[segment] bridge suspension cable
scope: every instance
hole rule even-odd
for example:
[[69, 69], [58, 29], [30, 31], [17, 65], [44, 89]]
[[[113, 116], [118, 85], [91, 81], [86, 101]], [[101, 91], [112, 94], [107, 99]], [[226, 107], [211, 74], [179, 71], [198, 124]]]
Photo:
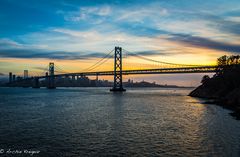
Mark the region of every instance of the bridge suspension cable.
[[55, 64], [56, 65], [54, 65], [56, 70], [55, 71], [55, 72], [64, 73], [70, 73], [66, 71], [62, 69], [62, 68]]
[[34, 71], [32, 71], [33, 77], [40, 76], [41, 76], [38, 72]]
[[133, 52], [128, 51], [124, 49], [123, 49], [127, 54], [127, 56], [134, 56], [144, 60], [157, 63], [170, 65], [177, 66], [193, 67], [198, 66], [202, 66], [204, 65], [199, 65], [185, 64], [172, 63], [168, 62], [160, 61], [148, 58]]
[[43, 76], [47, 73], [45, 72], [48, 72], [48, 65], [44, 68], [42, 68], [42, 70], [40, 74], [40, 75], [44, 75]]
[[113, 57], [113, 54], [111, 54], [114, 50], [115, 49], [112, 50], [97, 62], [94, 64], [85, 69], [81, 70], [84, 71], [91, 71], [99, 67], [111, 58]]

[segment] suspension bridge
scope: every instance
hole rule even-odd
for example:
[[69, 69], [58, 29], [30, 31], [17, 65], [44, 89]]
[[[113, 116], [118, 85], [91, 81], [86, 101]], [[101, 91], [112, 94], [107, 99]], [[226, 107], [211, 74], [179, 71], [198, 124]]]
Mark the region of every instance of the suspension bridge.
[[[67, 72], [58, 66], [54, 65], [52, 61], [46, 69], [47, 73], [46, 71], [44, 75], [38, 75], [20, 80], [23, 81], [32, 81], [32, 88], [40, 88], [39, 83], [39, 79], [45, 79], [47, 89], [52, 89], [56, 88], [55, 83], [55, 79], [58, 77], [67, 77], [72, 76], [73, 78], [81, 76], [105, 76], [112, 75], [114, 80], [113, 85], [111, 91], [126, 91], [123, 87], [123, 75], [154, 74], [166, 74], [189, 73], [211, 73], [216, 72], [217, 65], [194, 65], [174, 63], [167, 62], [151, 59], [137, 53], [130, 52], [119, 47], [115, 47], [113, 50], [108, 53], [103, 57], [92, 65], [87, 68], [82, 70], [79, 72], [75, 72], [73, 73]], [[141, 63], [141, 67], [137, 67], [135, 63], [132, 63], [136, 60], [131, 58], [131, 57], [135, 57], [139, 60], [146, 62], [150, 62], [151, 66]], [[111, 59], [113, 59], [111, 65], [113, 65], [113, 70], [101, 70], [102, 66], [109, 64], [110, 63], [106, 63]], [[130, 60], [126, 59], [130, 57]], [[124, 63], [122, 62], [124, 57]], [[11, 80], [9, 83], [11, 84]]]

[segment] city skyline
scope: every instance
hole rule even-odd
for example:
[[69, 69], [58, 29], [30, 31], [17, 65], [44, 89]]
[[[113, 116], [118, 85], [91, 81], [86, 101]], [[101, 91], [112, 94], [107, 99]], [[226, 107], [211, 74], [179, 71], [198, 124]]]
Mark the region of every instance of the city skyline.
[[[228, 55], [240, 52], [240, 44], [239, 40], [240, 28], [240, 6], [237, 0], [228, 1], [224, 0], [207, 2], [203, 2], [198, 0], [191, 2], [185, 0], [177, 1], [147, 1], [143, 0], [139, 1], [76, 1], [72, 2], [68, 1], [28, 1], [20, 2], [12, 0], [5, 0], [0, 2], [0, 20], [5, 22], [1, 22], [0, 27], [0, 73], [7, 76], [10, 71], [19, 75], [26, 69], [29, 71], [29, 76], [33, 72], [39, 72], [52, 61], [64, 68], [64, 70], [72, 72], [80, 71], [97, 61], [116, 46], [121, 46], [127, 50], [132, 52], [141, 54], [147, 57], [175, 63], [200, 64], [215, 64], [217, 58], [225, 54]], [[177, 75], [169, 75], [141, 76], [132, 76], [127, 78], [139, 80], [147, 79], [155, 81], [158, 80], [164, 83], [182, 85], [196, 85], [199, 81], [202, 75], [201, 74]], [[107, 65], [104, 69], [111, 69], [111, 66]]]

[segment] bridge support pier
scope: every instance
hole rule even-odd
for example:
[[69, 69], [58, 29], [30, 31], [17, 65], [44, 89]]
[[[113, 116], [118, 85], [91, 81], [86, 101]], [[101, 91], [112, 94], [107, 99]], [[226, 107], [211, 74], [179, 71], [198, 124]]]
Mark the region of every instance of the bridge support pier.
[[55, 82], [54, 78], [55, 80], [54, 73], [54, 63], [50, 62], [49, 65], [49, 74], [48, 78], [47, 87], [49, 89], [55, 89], [56, 88], [55, 86]]
[[120, 47], [115, 47], [114, 63], [114, 82], [112, 90], [111, 88], [110, 91], [116, 92], [120, 92], [127, 91], [123, 88], [122, 83], [122, 48]]
[[35, 77], [33, 80], [33, 84], [32, 88], [40, 88], [39, 82], [39, 78]]

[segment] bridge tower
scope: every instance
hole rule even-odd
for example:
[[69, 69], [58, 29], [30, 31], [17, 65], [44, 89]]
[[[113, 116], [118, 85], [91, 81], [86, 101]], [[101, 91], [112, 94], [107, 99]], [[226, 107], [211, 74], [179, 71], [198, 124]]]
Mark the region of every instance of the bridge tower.
[[122, 48], [120, 47], [115, 47], [114, 63], [114, 81], [113, 88], [109, 90], [114, 92], [116, 91], [117, 92], [127, 91], [123, 88], [122, 83]]
[[57, 87], [55, 87], [54, 72], [54, 64], [55, 63], [51, 62], [49, 64], [49, 72], [48, 81], [47, 88], [50, 89], [54, 89]]
[[46, 72], [45, 75], [45, 87], [49, 86], [48, 85], [48, 72]]

